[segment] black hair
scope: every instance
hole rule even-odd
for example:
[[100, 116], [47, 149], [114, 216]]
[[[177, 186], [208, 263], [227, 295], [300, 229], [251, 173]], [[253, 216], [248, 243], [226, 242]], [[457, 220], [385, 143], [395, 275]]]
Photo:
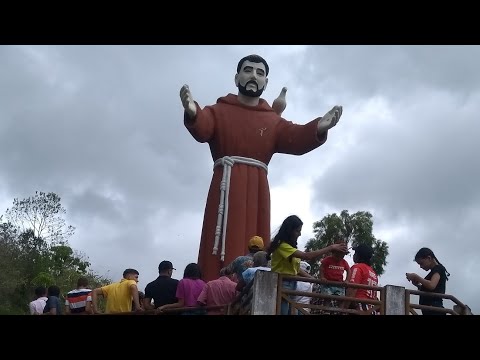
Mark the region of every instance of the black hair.
[[227, 266], [223, 268], [220, 271], [220, 276], [229, 276], [233, 274], [233, 272], [231, 266]]
[[80, 277], [77, 281], [77, 285], [78, 289], [80, 287], [87, 287], [89, 282], [87, 278], [85, 277]]
[[244, 57], [238, 62], [237, 69], [237, 74], [240, 73], [242, 64], [246, 61], [249, 61], [255, 63], [262, 63], [265, 65], [265, 69], [266, 73], [265, 76], [268, 76], [269, 71], [269, 67], [265, 59], [258, 55], [256, 55], [252, 54]]
[[442, 267], [446, 274], [446, 279], [448, 282], [448, 276], [449, 278], [450, 274], [447, 270], [444, 265], [442, 265], [435, 255], [431, 249], [427, 248], [423, 247], [425, 248], [421, 248], [416, 254], [414, 258], [414, 261], [416, 261], [420, 259], [424, 259], [430, 256], [431, 257]]
[[48, 297], [53, 296], [60, 297], [60, 288], [58, 286], [54, 285], [48, 287]]
[[364, 244], [359, 244], [357, 245], [352, 248], [355, 252], [354, 257], [354, 261], [357, 263], [364, 263], [370, 266], [372, 265], [372, 260], [373, 254], [374, 252], [372, 247], [368, 245]]
[[291, 246], [297, 249], [297, 239], [292, 237], [293, 232], [304, 224], [299, 217], [295, 215], [291, 215], [286, 218], [283, 222], [280, 228], [271, 243], [268, 249], [267, 254], [267, 260], [271, 259], [271, 254], [280, 246], [281, 242], [285, 242]]
[[139, 275], [139, 272], [135, 269], [130, 268], [126, 269], [123, 273], [123, 277], [125, 278], [128, 274], [134, 274]]
[[44, 296], [47, 292], [46, 288], [44, 286], [40, 286], [35, 289], [35, 295], [38, 297], [40, 297]]
[[200, 268], [198, 264], [194, 263], [190, 263], [185, 268], [183, 277], [185, 278], [196, 279], [201, 279], [202, 276]]

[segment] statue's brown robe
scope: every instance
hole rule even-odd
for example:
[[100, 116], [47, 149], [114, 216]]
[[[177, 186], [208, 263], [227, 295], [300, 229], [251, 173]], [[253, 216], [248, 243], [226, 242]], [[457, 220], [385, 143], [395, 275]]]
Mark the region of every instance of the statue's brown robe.
[[[318, 138], [317, 129], [318, 118], [304, 125], [295, 124], [282, 118], [275, 113], [265, 100], [261, 99], [257, 106], [248, 106], [239, 102], [236, 95], [230, 94], [218, 99], [217, 104], [200, 109], [198, 103], [196, 117], [192, 122], [185, 113], [184, 124], [193, 137], [200, 143], [208, 142], [212, 156], [214, 161], [225, 156], [240, 156], [256, 159], [268, 165], [274, 153], [302, 155], [322, 145], [327, 140], [327, 131]], [[245, 255], [248, 251], [248, 241], [254, 234], [264, 238], [265, 248], [270, 244], [270, 201], [269, 184], [265, 170], [258, 167], [236, 163], [232, 168], [231, 173], [228, 216], [225, 245], [225, 260], [221, 261], [220, 257], [222, 241], [220, 237], [218, 253], [212, 256], [220, 197], [220, 184], [223, 172], [223, 166], [217, 166], [214, 170], [206, 203], [198, 260], [205, 282], [219, 277], [220, 269], [229, 264], [238, 256]], [[285, 169], [286, 174], [290, 171]]]

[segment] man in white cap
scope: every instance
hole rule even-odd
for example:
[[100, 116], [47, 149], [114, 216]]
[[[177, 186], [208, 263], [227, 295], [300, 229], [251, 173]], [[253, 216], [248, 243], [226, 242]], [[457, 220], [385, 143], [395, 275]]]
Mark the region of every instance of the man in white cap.
[[[313, 283], [309, 282], [304, 282], [298, 281], [296, 291], [308, 292], [312, 292], [313, 288]], [[295, 299], [296, 302], [302, 304], [310, 304], [311, 298], [311, 297], [300, 295], [302, 296], [297, 296]], [[310, 271], [311, 267], [309, 263], [305, 261], [301, 261], [300, 264], [300, 269], [309, 274], [310, 274]], [[306, 312], [310, 313], [311, 309], [309, 308], [303, 308]], [[299, 314], [303, 314], [300, 312], [299, 310]]]

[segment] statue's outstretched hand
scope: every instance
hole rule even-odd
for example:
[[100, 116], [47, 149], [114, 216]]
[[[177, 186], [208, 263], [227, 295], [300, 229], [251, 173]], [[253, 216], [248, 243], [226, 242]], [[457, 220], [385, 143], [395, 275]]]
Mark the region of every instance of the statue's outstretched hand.
[[334, 106], [331, 110], [326, 113], [319, 121], [318, 124], [318, 133], [322, 133], [334, 127], [338, 122], [341, 116], [343, 111], [342, 106]]
[[190, 91], [188, 85], [183, 85], [180, 91], [180, 97], [185, 111], [192, 120], [196, 115], [196, 111], [197, 111], [195, 102], [194, 101]]

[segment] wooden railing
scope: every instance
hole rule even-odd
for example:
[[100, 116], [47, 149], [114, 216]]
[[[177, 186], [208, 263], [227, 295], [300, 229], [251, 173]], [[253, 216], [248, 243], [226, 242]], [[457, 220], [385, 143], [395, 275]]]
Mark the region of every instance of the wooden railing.
[[[451, 295], [447, 294], [439, 294], [406, 289], [402, 287], [391, 285], [387, 285], [383, 287], [362, 285], [343, 282], [337, 282], [294, 276], [288, 276], [268, 271], [257, 271], [253, 281], [247, 285], [231, 304], [203, 307], [188, 307], [169, 309], [159, 313], [155, 310], [138, 311], [123, 313], [118, 313], [114, 315], [157, 315], [178, 314], [197, 309], [211, 310], [223, 308], [226, 315], [272, 315], [281, 314], [281, 301], [287, 301], [290, 306], [290, 314], [294, 315], [298, 314], [311, 315], [306, 309], [315, 310], [321, 315], [331, 314], [370, 315], [374, 314], [383, 315], [417, 315], [416, 310], [423, 310], [427, 309], [452, 315], [472, 315], [470, 308]], [[323, 294], [318, 292], [306, 292], [284, 289], [282, 285], [283, 280], [292, 280], [347, 288], [371, 290], [376, 291], [378, 295], [377, 299], [360, 299], [352, 297]], [[454, 303], [453, 309], [449, 309], [415, 304], [411, 302], [411, 295], [418, 295], [434, 297], [450, 300]], [[333, 307], [324, 304], [332, 299], [339, 303], [345, 301], [355, 303], [369, 304], [371, 308], [367, 311], [347, 308], [340, 306]], [[323, 304], [311, 304], [297, 303], [292, 296], [305, 296], [314, 299], [324, 299]]]
[[[453, 315], [472, 315], [470, 308], [461, 302], [455, 297], [451, 295], [447, 294], [443, 294], [428, 292], [424, 292], [416, 290], [405, 289], [405, 313], [412, 315], [418, 315], [415, 309], [432, 311], [433, 312], [443, 313]], [[451, 300], [454, 304], [453, 309], [449, 309], [445, 308], [432, 306], [422, 305], [411, 303], [411, 295], [423, 296], [421, 297], [439, 298], [445, 300]]]
[[[384, 315], [401, 315], [416, 314], [415, 309], [427, 309], [454, 315], [472, 315], [470, 308], [451, 295], [445, 294], [424, 293], [414, 290], [409, 290], [399, 286], [387, 285], [382, 287], [362, 285], [342, 282], [337, 282], [294, 276], [289, 276], [263, 271], [257, 271], [254, 280], [254, 290], [252, 300], [252, 315], [263, 314], [275, 315], [281, 313], [281, 306], [282, 300], [288, 302], [290, 306], [290, 314], [297, 314], [312, 315], [305, 309], [318, 310], [320, 314]], [[330, 295], [314, 292], [305, 292], [287, 289], [282, 286], [283, 280], [292, 280], [349, 288], [377, 291], [378, 299], [360, 299], [351, 297]], [[345, 301], [370, 305], [369, 310], [365, 311], [338, 306], [334, 307], [324, 305], [297, 303], [292, 296], [305, 296], [315, 299], [334, 300], [338, 303]], [[450, 300], [455, 304], [453, 309], [436, 308], [422, 305], [412, 304], [410, 300], [410, 295], [423, 295], [442, 298]], [[258, 290], [264, 295], [262, 299], [255, 296]], [[267, 294], [277, 294], [273, 298]]]
[[[317, 310], [321, 310], [314, 315], [335, 314], [369, 315], [373, 313], [377, 313], [381, 315], [385, 314], [385, 304], [383, 300], [385, 297], [385, 288], [381, 287], [356, 284], [351, 283], [330, 281], [303, 277], [294, 276], [280, 275], [278, 278], [278, 290], [277, 297], [276, 314], [281, 314], [281, 305], [282, 301], [286, 301], [289, 305], [290, 311], [290, 315], [301, 313], [305, 315], [313, 315], [304, 309]], [[318, 292], [306, 292], [284, 289], [282, 285], [284, 280], [289, 280], [307, 282], [315, 284], [333, 286], [346, 288], [363, 289], [378, 292], [380, 296], [377, 300], [373, 299], [360, 299], [352, 297], [323, 294]], [[345, 302], [366, 304], [371, 305], [371, 310], [365, 311], [355, 309], [312, 304], [297, 303], [292, 297], [295, 296], [305, 296], [314, 299], [333, 300], [339, 303]]]
[[229, 304], [224, 305], [206, 306], [189, 307], [173, 308], [163, 310], [161, 313], [156, 310], [152, 309], [153, 310], [135, 311], [127, 312], [105, 313], [98, 313], [93, 315], [172, 315], [176, 315], [188, 312], [199, 310], [206, 310], [204, 311], [223, 309], [225, 314], [229, 313], [228, 312]]
[[229, 306], [228, 315], [251, 315], [251, 304], [253, 296], [253, 287], [254, 281], [252, 281], [245, 286], [235, 299]]

